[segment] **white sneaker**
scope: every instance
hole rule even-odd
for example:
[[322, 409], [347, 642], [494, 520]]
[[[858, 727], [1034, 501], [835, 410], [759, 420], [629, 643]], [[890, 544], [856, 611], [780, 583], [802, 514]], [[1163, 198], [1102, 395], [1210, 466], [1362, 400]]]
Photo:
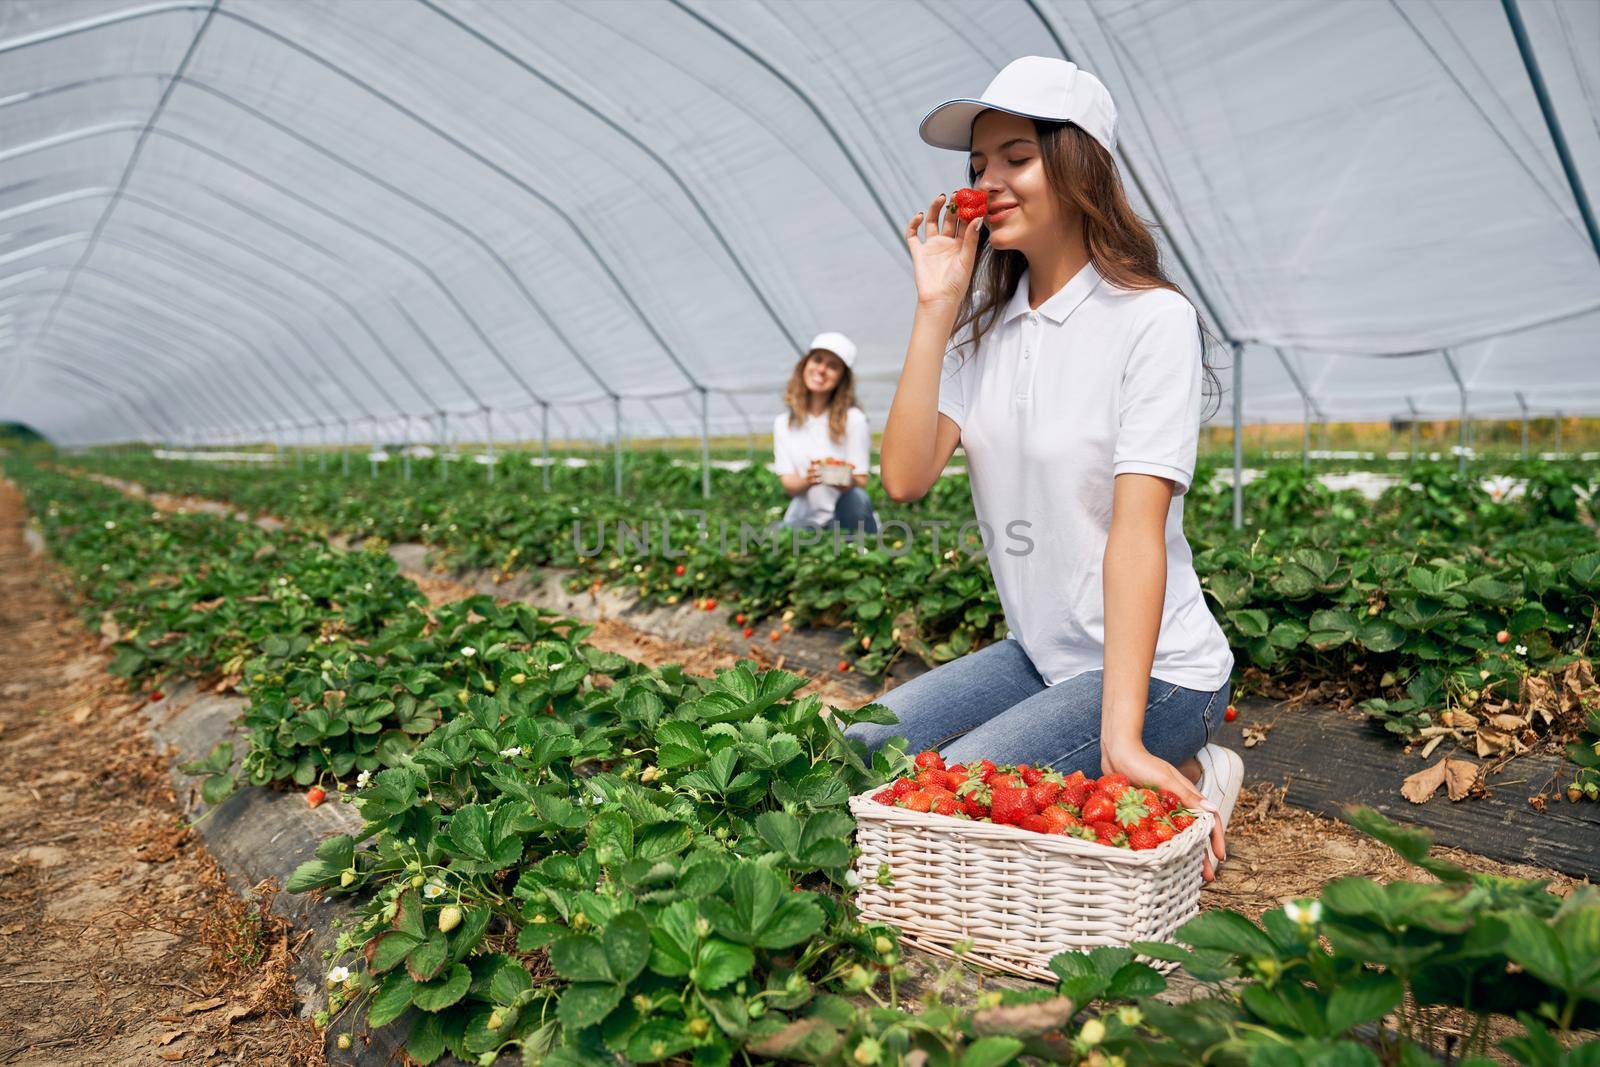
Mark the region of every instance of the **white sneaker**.
[[[1215, 744], [1206, 744], [1195, 757], [1203, 770], [1197, 786], [1208, 804], [1212, 805], [1225, 830], [1238, 798], [1242, 786], [1244, 774], [1243, 762], [1240, 756], [1232, 750]], [[1214, 870], [1219, 866], [1215, 853], [1208, 842], [1207, 847]]]

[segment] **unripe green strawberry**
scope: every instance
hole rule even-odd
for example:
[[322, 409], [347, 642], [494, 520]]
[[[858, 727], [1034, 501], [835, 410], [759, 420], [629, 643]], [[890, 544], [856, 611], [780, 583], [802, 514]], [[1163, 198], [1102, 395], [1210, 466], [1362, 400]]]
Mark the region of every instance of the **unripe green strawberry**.
[[452, 905], [441, 909], [438, 918], [438, 927], [441, 932], [448, 933], [461, 923], [462, 911], [459, 907]]
[[340, 884], [342, 888], [347, 888], [355, 882], [357, 877], [356, 872], [351, 869], [347, 869], [341, 872], [340, 879]]

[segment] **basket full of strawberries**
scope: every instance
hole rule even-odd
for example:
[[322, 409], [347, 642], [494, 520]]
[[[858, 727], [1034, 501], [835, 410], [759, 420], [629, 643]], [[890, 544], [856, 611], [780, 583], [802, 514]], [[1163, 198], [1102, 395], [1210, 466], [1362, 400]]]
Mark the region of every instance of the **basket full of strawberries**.
[[912, 774], [849, 801], [857, 822], [859, 907], [865, 920], [899, 925], [908, 941], [935, 953], [950, 955], [956, 942], [970, 941], [967, 958], [1005, 972], [1051, 979], [1048, 960], [1059, 951], [1164, 939], [1196, 912], [1210, 815], [1185, 809], [1175, 794], [1134, 784], [1116, 773], [1096, 778], [1027, 766], [997, 766], [989, 760], [947, 766], [936, 751], [916, 755]]
[[832, 457], [824, 457], [819, 463], [819, 479], [821, 484], [841, 488], [848, 488], [854, 485], [854, 470], [852, 464], [845, 460]]

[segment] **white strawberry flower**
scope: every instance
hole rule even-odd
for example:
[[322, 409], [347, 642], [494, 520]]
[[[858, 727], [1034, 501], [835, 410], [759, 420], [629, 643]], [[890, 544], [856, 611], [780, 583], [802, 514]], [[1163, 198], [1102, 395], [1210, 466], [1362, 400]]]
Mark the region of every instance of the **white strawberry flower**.
[[447, 891], [446, 887], [442, 884], [436, 881], [429, 881], [423, 888], [422, 893], [425, 899], [432, 900], [436, 899], [444, 895]]
[[329, 986], [336, 986], [344, 983], [350, 978], [351, 974], [348, 968], [343, 966], [335, 966], [328, 973], [327, 979]]
[[846, 870], [845, 879], [847, 885], [853, 888], [860, 886], [862, 880], [860, 874], [853, 868]]
[[523, 749], [519, 746], [511, 746], [500, 751], [499, 755], [504, 758], [511, 758], [520, 757], [523, 753]]
[[371, 592], [373, 587], [371, 582], [367, 582], [364, 587], [365, 591]]
[[288, 585], [288, 577], [280, 577], [277, 582], [280, 587]]
[[1319, 900], [1290, 900], [1285, 902], [1284, 907], [1285, 916], [1301, 927], [1311, 927], [1319, 923], [1322, 915], [1322, 906]]
[[463, 658], [471, 659], [477, 654], [477, 650], [471, 646], [464, 646], [460, 651]]
[[370, 783], [372, 775], [370, 770], [363, 770], [358, 775], [356, 781], [356, 787], [359, 789], [366, 789]]
[[1515, 653], [1520, 656], [1526, 656], [1528, 652], [1527, 646], [1521, 644], [1515, 645]]
[[116, 528], [116, 523], [111, 520], [106, 520], [103, 527], [107, 530], [112, 530]]

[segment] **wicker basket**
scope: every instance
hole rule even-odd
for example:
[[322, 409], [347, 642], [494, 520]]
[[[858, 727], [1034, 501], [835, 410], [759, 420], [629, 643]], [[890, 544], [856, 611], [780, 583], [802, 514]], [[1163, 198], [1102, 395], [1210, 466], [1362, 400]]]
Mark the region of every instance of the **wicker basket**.
[[[969, 939], [974, 945], [964, 958], [1006, 973], [1054, 980], [1047, 963], [1058, 952], [1165, 939], [1197, 912], [1204, 854], [1212, 816], [1202, 812], [1190, 826], [1154, 850], [1133, 851], [1066, 836], [1045, 835], [1011, 826], [966, 820], [881, 805], [862, 793], [848, 802], [858, 824], [858, 904], [863, 920], [898, 926], [907, 942], [937, 955], [951, 956], [954, 943]], [[879, 867], [886, 864], [891, 876], [889, 886], [878, 884]]]

